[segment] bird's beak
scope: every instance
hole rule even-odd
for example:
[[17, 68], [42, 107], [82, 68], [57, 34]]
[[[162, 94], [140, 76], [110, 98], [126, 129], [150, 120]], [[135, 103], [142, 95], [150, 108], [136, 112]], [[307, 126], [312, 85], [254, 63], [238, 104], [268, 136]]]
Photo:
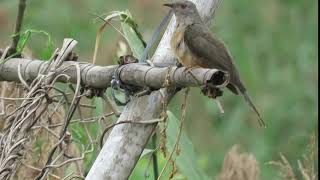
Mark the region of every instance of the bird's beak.
[[162, 5], [165, 6], [172, 8], [174, 7], [174, 4], [172, 3], [166, 3]]

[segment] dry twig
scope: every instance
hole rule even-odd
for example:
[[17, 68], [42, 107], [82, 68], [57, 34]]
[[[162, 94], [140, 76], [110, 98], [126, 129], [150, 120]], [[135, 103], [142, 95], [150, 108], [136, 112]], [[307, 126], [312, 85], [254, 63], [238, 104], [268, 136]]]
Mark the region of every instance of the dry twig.
[[181, 117], [180, 121], [179, 130], [172, 150], [163, 168], [158, 177], [158, 180], [160, 180], [160, 179], [164, 172], [168, 164], [172, 158], [172, 157], [174, 153], [178, 149], [178, 145], [181, 137], [183, 124], [185, 119], [186, 109], [187, 105], [187, 101], [189, 92], [189, 88], [186, 88], [184, 99], [184, 101], [181, 108], [182, 112], [181, 113]]

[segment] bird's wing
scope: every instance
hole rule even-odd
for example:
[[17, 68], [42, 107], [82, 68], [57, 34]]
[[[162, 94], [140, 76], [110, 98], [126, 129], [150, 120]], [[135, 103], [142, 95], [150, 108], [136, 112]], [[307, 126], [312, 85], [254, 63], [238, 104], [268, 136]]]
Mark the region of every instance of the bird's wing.
[[187, 45], [189, 49], [194, 55], [198, 57], [197, 59], [202, 66], [206, 68], [214, 68], [222, 70], [229, 72], [230, 76], [230, 84], [227, 86], [233, 93], [238, 94], [238, 89], [241, 91], [245, 91], [245, 87], [240, 80], [239, 74], [232, 61], [232, 57], [223, 43], [223, 42], [218, 39], [213, 37], [213, 36], [209, 30], [204, 24], [200, 24], [196, 23], [187, 27], [184, 34], [184, 40]]
[[204, 25], [200, 24], [194, 24], [187, 27], [184, 34], [184, 40], [186, 44], [189, 49], [194, 55], [198, 57], [202, 64], [208, 68], [215, 68], [223, 70], [230, 72], [234, 71], [234, 66], [232, 62], [229, 54], [223, 43], [218, 40], [214, 39], [211, 33]]

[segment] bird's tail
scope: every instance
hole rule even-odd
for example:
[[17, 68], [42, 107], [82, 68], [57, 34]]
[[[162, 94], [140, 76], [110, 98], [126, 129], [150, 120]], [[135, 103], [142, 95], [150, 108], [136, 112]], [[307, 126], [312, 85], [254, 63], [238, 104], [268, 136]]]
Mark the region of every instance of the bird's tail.
[[247, 93], [246, 91], [241, 91], [241, 93], [243, 96], [245, 100], [248, 104], [255, 112], [257, 115], [259, 120], [259, 124], [264, 127], [266, 127], [266, 125], [262, 118], [261, 117], [257, 109], [253, 103], [250, 97]]

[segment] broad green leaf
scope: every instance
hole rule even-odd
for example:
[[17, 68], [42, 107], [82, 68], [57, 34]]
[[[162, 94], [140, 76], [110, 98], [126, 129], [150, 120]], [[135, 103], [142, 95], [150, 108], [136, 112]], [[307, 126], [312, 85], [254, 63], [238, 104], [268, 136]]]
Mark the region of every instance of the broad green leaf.
[[129, 24], [125, 23], [121, 23], [123, 30], [124, 34], [129, 45], [133, 53], [133, 56], [139, 59], [141, 58], [143, 54], [144, 48], [142, 41], [139, 38], [134, 30]]
[[121, 24], [123, 32], [128, 43], [133, 53], [133, 57], [134, 56], [139, 59], [142, 57], [144, 49], [146, 45], [141, 34], [138, 30], [138, 26], [133, 19], [129, 11], [126, 11], [121, 14], [120, 15]]
[[110, 21], [117, 18], [121, 21], [121, 25], [123, 33], [124, 34], [122, 34], [128, 43], [133, 53], [133, 56], [139, 59], [142, 55], [145, 47], [146, 45], [141, 34], [138, 30], [138, 26], [133, 19], [129, 11], [128, 10], [126, 11], [114, 11], [104, 18], [105, 21]]
[[[181, 139], [180, 137], [179, 146], [180, 152], [175, 161], [177, 166], [180, 173], [187, 177], [187, 179], [194, 180], [204, 180], [208, 179], [208, 178], [202, 170], [198, 167], [197, 163], [197, 159], [192, 142], [189, 139], [184, 131], [182, 129]], [[167, 149], [170, 153], [172, 151], [178, 134], [180, 121], [176, 118], [172, 112], [169, 111], [167, 112], [168, 116], [167, 137], [167, 144], [166, 142]]]

